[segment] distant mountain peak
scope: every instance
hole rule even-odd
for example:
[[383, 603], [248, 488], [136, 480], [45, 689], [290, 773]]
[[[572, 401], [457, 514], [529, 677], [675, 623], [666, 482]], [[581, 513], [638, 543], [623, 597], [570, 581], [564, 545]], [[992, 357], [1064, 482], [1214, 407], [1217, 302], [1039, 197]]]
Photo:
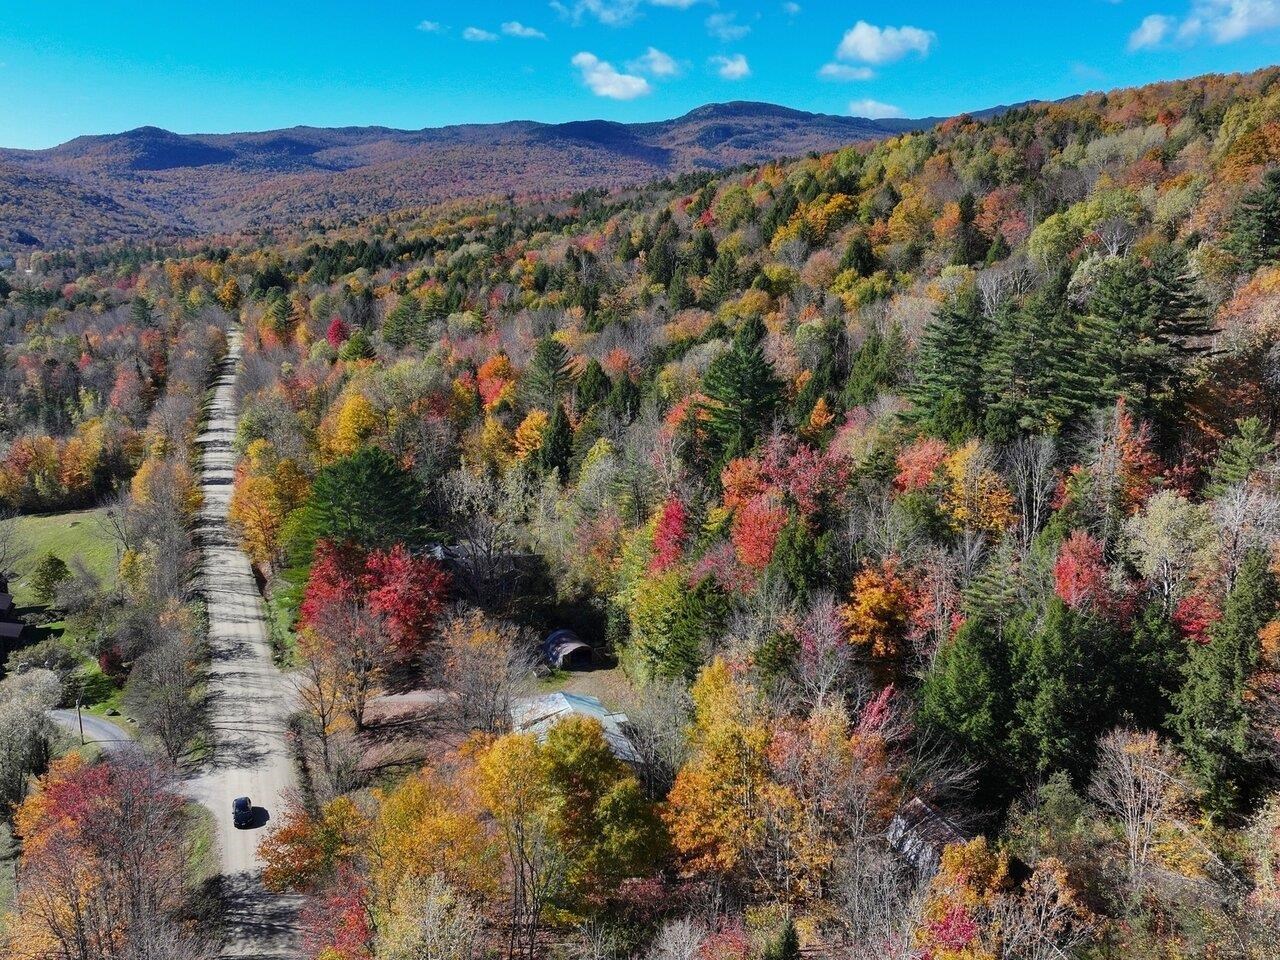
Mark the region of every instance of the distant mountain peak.
[[[61, 245], [106, 237], [143, 239], [293, 224], [307, 218], [353, 218], [457, 198], [510, 193], [567, 193], [587, 187], [622, 187], [685, 172], [720, 169], [824, 151], [929, 125], [933, 121], [883, 120], [812, 113], [756, 100], [704, 104], [675, 119], [640, 124], [594, 119], [555, 124], [515, 121], [406, 130], [378, 126], [325, 128], [301, 125], [279, 130], [217, 134], [179, 134], [150, 124], [115, 134], [80, 137], [45, 151], [0, 150], [0, 192], [17, 196], [14, 224], [44, 245]], [[19, 184], [38, 178], [45, 195], [68, 198], [59, 212]]]
[[725, 102], [709, 103], [693, 109], [672, 122], [712, 119], [729, 119], [747, 117], [768, 117], [811, 118], [825, 115], [816, 114], [762, 101], [729, 101]]

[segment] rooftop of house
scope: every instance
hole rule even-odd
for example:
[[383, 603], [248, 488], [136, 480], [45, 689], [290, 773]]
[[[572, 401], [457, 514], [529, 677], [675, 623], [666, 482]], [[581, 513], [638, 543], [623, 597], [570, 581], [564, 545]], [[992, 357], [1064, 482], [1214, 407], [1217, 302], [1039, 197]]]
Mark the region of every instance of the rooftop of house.
[[612, 712], [595, 697], [581, 694], [559, 692], [526, 698], [516, 702], [511, 709], [513, 728], [520, 732], [532, 732], [543, 738], [556, 723], [572, 715], [590, 716], [600, 723], [612, 751], [619, 759], [638, 765], [642, 760], [624, 731], [628, 721], [625, 714]]
[[969, 838], [963, 829], [930, 804], [918, 797], [914, 797], [902, 806], [891, 822], [888, 833], [888, 837], [891, 847], [923, 876], [930, 876], [936, 871], [943, 849], [949, 844], [963, 842]]

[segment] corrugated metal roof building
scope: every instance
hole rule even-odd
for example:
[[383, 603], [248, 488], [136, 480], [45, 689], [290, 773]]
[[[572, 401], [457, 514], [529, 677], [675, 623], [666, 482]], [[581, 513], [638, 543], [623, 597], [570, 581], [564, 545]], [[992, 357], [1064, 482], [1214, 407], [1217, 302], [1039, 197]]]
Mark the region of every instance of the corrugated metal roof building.
[[561, 720], [573, 715], [587, 716], [597, 720], [601, 725], [606, 740], [615, 756], [624, 761], [636, 765], [641, 764], [641, 758], [625, 733], [626, 715], [612, 712], [593, 696], [563, 692], [527, 698], [516, 702], [511, 708], [512, 726], [516, 732], [534, 732], [541, 740]]

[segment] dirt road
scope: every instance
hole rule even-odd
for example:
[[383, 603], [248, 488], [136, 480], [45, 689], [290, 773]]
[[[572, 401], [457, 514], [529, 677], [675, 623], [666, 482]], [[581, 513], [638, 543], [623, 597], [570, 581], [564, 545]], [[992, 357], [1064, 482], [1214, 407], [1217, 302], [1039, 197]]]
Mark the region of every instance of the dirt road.
[[[202, 553], [201, 586], [208, 610], [211, 657], [208, 685], [215, 742], [211, 757], [186, 785], [187, 793], [210, 810], [215, 820], [226, 901], [227, 939], [221, 956], [240, 958], [291, 958], [299, 956], [296, 932], [298, 898], [268, 893], [262, 886], [256, 848], [269, 820], [281, 816], [284, 793], [295, 785], [295, 770], [286, 741], [286, 722], [293, 703], [294, 688], [273, 663], [266, 620], [250, 565], [228, 526], [227, 516], [235, 459], [233, 447], [236, 425], [234, 382], [240, 351], [240, 330], [232, 332], [229, 353], [221, 365], [206, 430], [196, 440], [202, 451], [202, 487], [204, 501], [197, 541]], [[233, 798], [249, 796], [255, 808], [256, 822], [254, 829], [235, 829], [230, 815]]]

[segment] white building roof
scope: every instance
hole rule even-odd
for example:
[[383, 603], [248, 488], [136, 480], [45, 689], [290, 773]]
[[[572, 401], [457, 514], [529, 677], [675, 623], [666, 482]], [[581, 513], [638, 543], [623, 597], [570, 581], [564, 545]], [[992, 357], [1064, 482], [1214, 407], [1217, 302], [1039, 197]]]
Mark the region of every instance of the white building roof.
[[611, 712], [597, 698], [587, 695], [561, 692], [522, 699], [513, 704], [511, 712], [513, 729], [519, 732], [534, 732], [542, 741], [552, 727], [562, 720], [575, 714], [594, 718], [600, 723], [606, 740], [615, 756], [624, 761], [638, 765], [642, 760], [622, 728], [628, 722], [625, 714]]

